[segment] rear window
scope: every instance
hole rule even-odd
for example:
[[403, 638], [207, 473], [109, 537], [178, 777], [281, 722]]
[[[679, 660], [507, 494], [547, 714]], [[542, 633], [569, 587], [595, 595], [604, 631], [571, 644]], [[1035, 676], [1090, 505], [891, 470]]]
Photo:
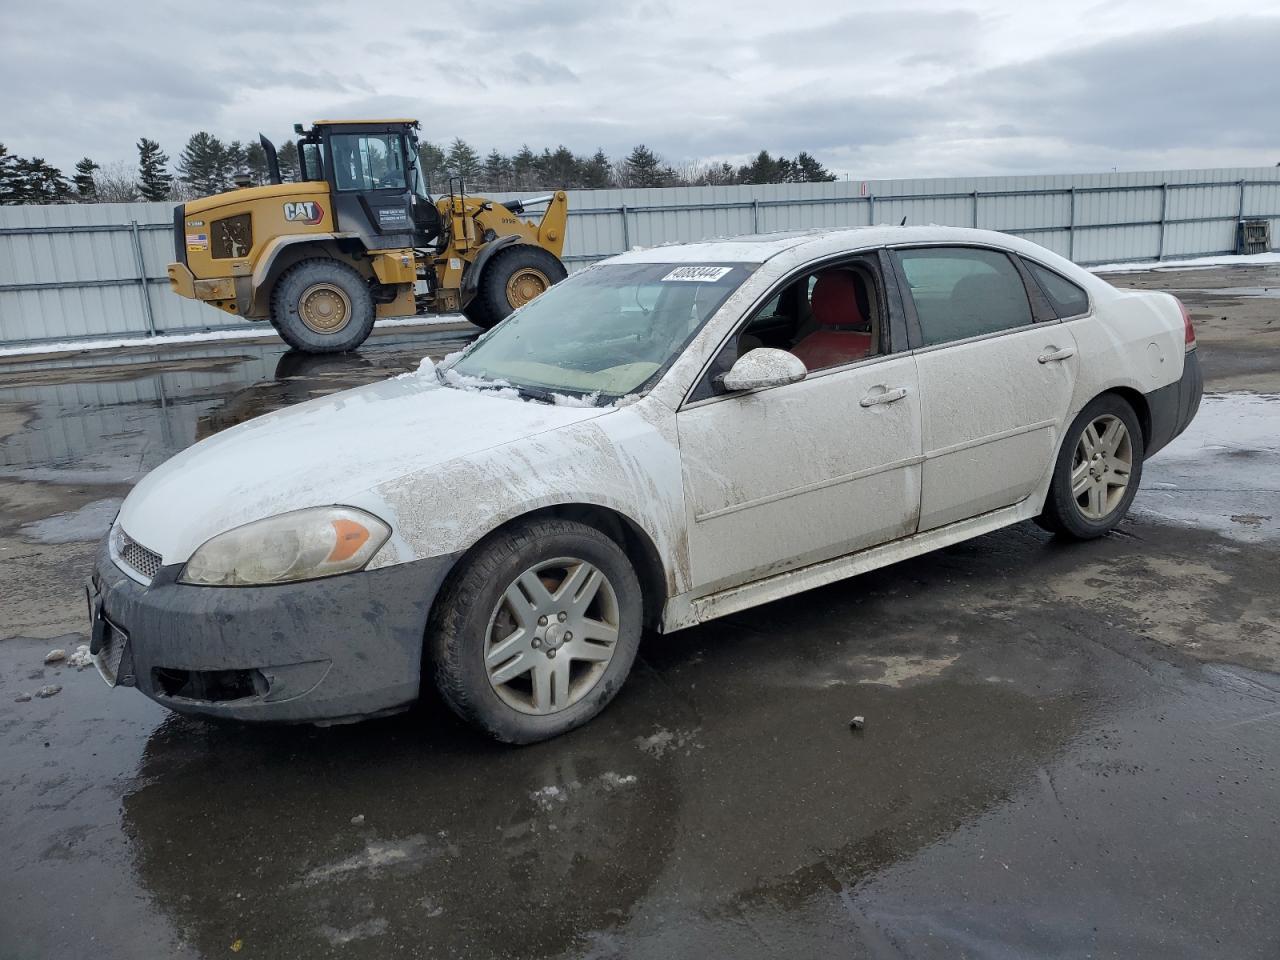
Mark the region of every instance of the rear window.
[[1054, 310], [1058, 318], [1077, 316], [1088, 312], [1089, 304], [1087, 293], [1080, 287], [1054, 271], [1033, 262], [1023, 260], [1042, 289]]

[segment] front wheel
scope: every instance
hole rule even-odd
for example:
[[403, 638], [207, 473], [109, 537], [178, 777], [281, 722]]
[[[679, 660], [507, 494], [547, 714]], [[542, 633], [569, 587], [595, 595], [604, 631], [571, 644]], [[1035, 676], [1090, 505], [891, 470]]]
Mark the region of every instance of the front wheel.
[[294, 349], [310, 353], [338, 353], [355, 349], [367, 339], [374, 325], [375, 309], [367, 282], [355, 269], [340, 261], [328, 259], [313, 259], [304, 261], [290, 268], [277, 281], [271, 296], [271, 321], [283, 339]]
[[566, 268], [557, 257], [543, 248], [523, 243], [518, 243], [498, 252], [484, 267], [478, 283], [476, 295], [463, 310], [464, 315], [475, 325], [488, 329], [507, 317], [513, 310], [527, 303], [567, 276]]
[[1044, 528], [1071, 539], [1092, 539], [1103, 535], [1116, 527], [1127, 512], [1137, 492], [1143, 467], [1144, 439], [1136, 414], [1130, 404], [1116, 394], [1103, 394], [1086, 406], [1069, 427], [1060, 451], [1044, 510], [1036, 520]]
[[640, 583], [625, 554], [614, 541], [595, 528], [573, 521], [551, 519], [536, 521], [495, 535], [479, 547], [437, 598], [429, 627], [428, 649], [437, 686], [446, 703], [464, 719], [502, 742], [522, 744], [548, 739], [586, 723], [609, 703], [630, 671], [640, 641], [642, 609]]

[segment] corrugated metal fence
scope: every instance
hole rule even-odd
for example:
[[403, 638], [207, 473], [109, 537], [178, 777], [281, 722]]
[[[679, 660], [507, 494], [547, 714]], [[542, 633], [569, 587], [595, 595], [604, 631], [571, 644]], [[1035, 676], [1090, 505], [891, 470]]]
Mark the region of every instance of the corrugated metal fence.
[[[1247, 216], [1270, 219], [1273, 243], [1280, 237], [1280, 168], [1230, 168], [1105, 174], [868, 181], [750, 186], [570, 191], [570, 221], [565, 254], [570, 268], [640, 245], [782, 230], [908, 222], [982, 227], [1024, 236], [1080, 263], [1154, 260], [1234, 252], [1237, 220]], [[224, 326], [220, 313], [167, 292], [164, 267], [172, 257], [171, 204], [116, 204], [0, 207], [0, 344], [128, 334], [203, 330]]]

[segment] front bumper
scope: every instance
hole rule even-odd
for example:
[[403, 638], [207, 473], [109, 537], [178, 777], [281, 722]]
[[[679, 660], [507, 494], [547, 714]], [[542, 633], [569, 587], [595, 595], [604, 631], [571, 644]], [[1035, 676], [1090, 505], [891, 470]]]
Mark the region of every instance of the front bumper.
[[110, 557], [105, 539], [99, 550], [93, 582], [105, 621], [127, 637], [127, 656], [136, 688], [161, 704], [178, 712], [265, 721], [340, 721], [407, 708], [419, 695], [423, 644], [429, 609], [455, 558], [439, 557], [313, 581], [258, 587], [199, 587], [176, 583], [180, 565], [163, 567], [148, 586], [129, 578]]

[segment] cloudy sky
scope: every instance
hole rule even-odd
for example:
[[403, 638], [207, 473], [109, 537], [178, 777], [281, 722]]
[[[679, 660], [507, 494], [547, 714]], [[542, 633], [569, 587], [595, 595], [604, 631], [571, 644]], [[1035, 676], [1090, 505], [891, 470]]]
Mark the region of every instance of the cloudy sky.
[[968, 5], [906, 0], [873, 3], [753, 0], [484, 0], [476, 5], [334, 3], [237, 0], [179, 5], [127, 0], [104, 4], [45, 0], [5, 4], [0, 16], [0, 141], [21, 156], [39, 155], [68, 170], [84, 154], [104, 163], [136, 160], [133, 144], [142, 134], [157, 140], [175, 158], [189, 134], [202, 128], [226, 139], [249, 139], [260, 130], [279, 142], [291, 135], [291, 123], [320, 117], [413, 116], [422, 119], [425, 137], [443, 142], [460, 135], [482, 150], [565, 144], [580, 153], [601, 147], [616, 157], [642, 141], [673, 164], [698, 159], [741, 160], [762, 147], [788, 155], [807, 149], [834, 170], [859, 178], [1274, 164], [1280, 160], [1280, 7], [1272, 0], [1107, 0], [976, 0]]

